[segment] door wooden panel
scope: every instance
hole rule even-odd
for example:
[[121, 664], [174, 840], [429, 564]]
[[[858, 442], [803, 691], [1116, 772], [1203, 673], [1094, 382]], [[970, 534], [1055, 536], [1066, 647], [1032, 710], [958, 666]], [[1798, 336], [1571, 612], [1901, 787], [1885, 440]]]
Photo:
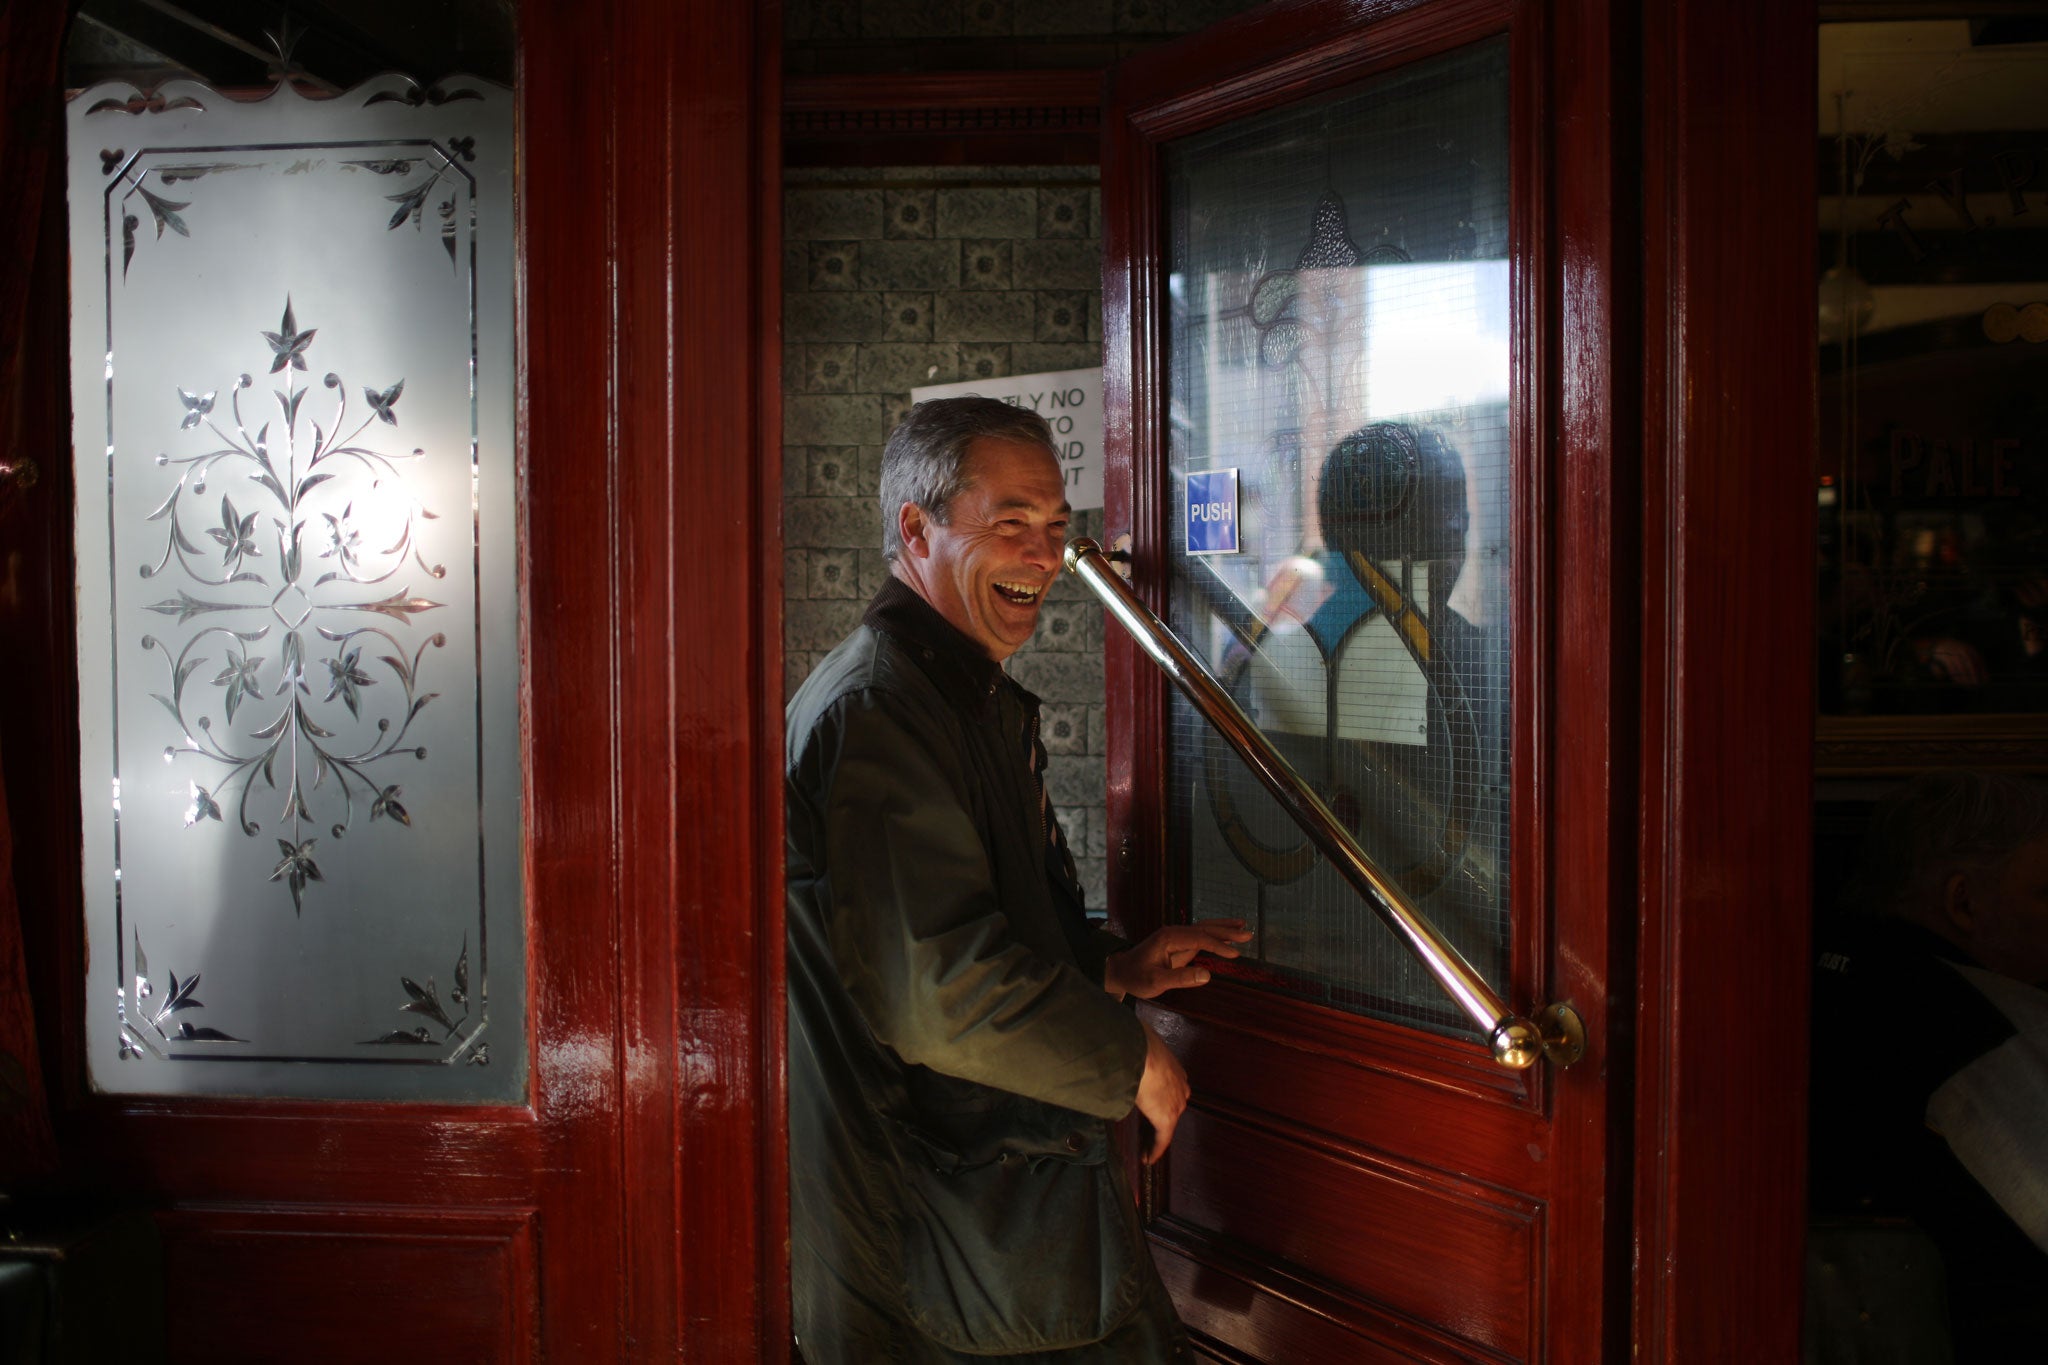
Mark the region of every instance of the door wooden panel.
[[523, 729], [530, 1015], [528, 1103], [475, 1106], [109, 1098], [88, 1091], [80, 1051], [84, 1010], [75, 767], [68, 415], [61, 408], [66, 342], [61, 192], [38, 252], [30, 322], [30, 444], [46, 476], [14, 514], [0, 652], [52, 666], [0, 670], [0, 712], [30, 975], [64, 1164], [63, 1186], [158, 1210], [172, 1331], [149, 1349], [167, 1360], [411, 1358], [476, 1361], [779, 1358], [788, 1339], [781, 1117], [778, 449], [779, 33], [773, 7], [533, 2], [519, 5]]
[[[1169, 1167], [1165, 1202], [1176, 1218], [1231, 1240], [1263, 1257], [1314, 1268], [1340, 1290], [1376, 1301], [1401, 1317], [1437, 1324], [1470, 1345], [1517, 1356], [1529, 1355], [1542, 1277], [1538, 1251], [1541, 1223], [1539, 1207], [1437, 1169], [1386, 1157], [1381, 1150], [1231, 1110], [1206, 1098], [1199, 1112], [1175, 1132], [1176, 1161]], [[1261, 1173], [1256, 1185], [1232, 1174], [1255, 1169]]]
[[180, 1207], [159, 1218], [165, 1258], [166, 1334], [182, 1350], [203, 1342], [209, 1359], [220, 1362], [276, 1360], [283, 1340], [296, 1358], [342, 1359], [370, 1346], [393, 1355], [429, 1351], [438, 1359], [486, 1364], [529, 1357], [533, 1335], [533, 1212], [394, 1212], [354, 1208]]

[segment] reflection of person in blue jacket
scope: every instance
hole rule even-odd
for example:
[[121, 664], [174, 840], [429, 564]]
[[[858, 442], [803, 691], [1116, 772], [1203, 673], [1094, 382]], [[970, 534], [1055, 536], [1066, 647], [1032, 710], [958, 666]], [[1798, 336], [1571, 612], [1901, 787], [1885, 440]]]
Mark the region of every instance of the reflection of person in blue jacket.
[[[1266, 585], [1261, 616], [1250, 616], [1198, 559], [1189, 559], [1191, 579], [1234, 631], [1219, 658], [1218, 673], [1376, 862], [1433, 915], [1484, 973], [1504, 972], [1505, 659], [1498, 656], [1499, 637], [1476, 627], [1449, 603], [1473, 555], [1465, 462], [1437, 424], [1387, 420], [1360, 427], [1332, 446], [1316, 474], [1316, 549], [1282, 560]], [[1206, 797], [1224, 843], [1242, 866], [1269, 887], [1295, 882], [1317, 865], [1312, 847], [1293, 827], [1280, 824], [1234, 767], [1208, 745]], [[1326, 956], [1319, 946], [1351, 939], [1349, 901], [1326, 903], [1310, 892], [1266, 902], [1290, 914], [1299, 961]], [[1410, 970], [1404, 954], [1391, 950], [1390, 971]], [[1435, 989], [1417, 976], [1414, 991], [1433, 1003]]]

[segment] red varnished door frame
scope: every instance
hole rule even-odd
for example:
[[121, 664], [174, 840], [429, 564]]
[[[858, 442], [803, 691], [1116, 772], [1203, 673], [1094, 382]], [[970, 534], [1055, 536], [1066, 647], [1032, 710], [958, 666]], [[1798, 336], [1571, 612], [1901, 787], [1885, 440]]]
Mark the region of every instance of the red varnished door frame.
[[[16, 515], [50, 566], [25, 620], [50, 670], [6, 682], [6, 704], [38, 742], [8, 752], [11, 807], [32, 812], [15, 865], [23, 903], [38, 908], [27, 948], [68, 1182], [160, 1210], [183, 1358], [225, 1358], [296, 1341], [292, 1322], [265, 1320], [266, 1289], [319, 1292], [304, 1280], [358, 1239], [371, 1266], [379, 1244], [457, 1248], [477, 1266], [472, 1304], [386, 1324], [381, 1339], [422, 1339], [488, 1320], [494, 1356], [567, 1360], [780, 1358], [787, 1351], [785, 1167], [782, 1143], [779, 436], [779, 6], [525, 0], [520, 7], [519, 168], [524, 681], [531, 1103], [506, 1108], [115, 1099], [86, 1092], [79, 1023], [85, 1010], [75, 811], [65, 815], [76, 762], [66, 414], [54, 403], [37, 420], [37, 457], [53, 474]], [[62, 248], [44, 253], [29, 334], [51, 344], [39, 379], [63, 390]], [[240, 1278], [210, 1284], [198, 1268], [232, 1263]], [[363, 1304], [364, 1341], [379, 1339], [378, 1304]]]
[[1774, 0], [1677, 0], [1643, 6], [1643, 380], [1644, 560], [1641, 959], [1637, 1005], [1636, 1337], [1642, 1361], [1795, 1360], [1798, 1354], [1804, 1221], [1813, 666], [1815, 254], [1816, 7]]
[[[780, 389], [780, 6], [553, 1], [521, 4], [525, 373], [530, 676], [573, 705], [530, 718], [530, 889], [536, 923], [537, 1098], [549, 1148], [543, 1199], [588, 1245], [542, 1257], [544, 1307], [569, 1306], [550, 1358], [777, 1359], [788, 1343], [782, 1068]], [[568, 1211], [595, 1193], [605, 1216], [576, 1222]], [[595, 1099], [608, 1121], [591, 1124], [578, 1111]], [[574, 917], [548, 926], [552, 905]]]
[[[1602, 0], [1529, 3], [1441, 0], [1420, 4], [1301, 3], [1261, 10], [1122, 68], [1111, 90], [1105, 177], [1105, 399], [1110, 533], [1132, 530], [1138, 583], [1158, 588], [1168, 512], [1156, 480], [1132, 478], [1134, 469], [1159, 467], [1158, 421], [1165, 397], [1148, 383], [1164, 354], [1155, 289], [1165, 237], [1154, 196], [1128, 190], [1158, 182], [1158, 142], [1241, 111], [1352, 82], [1367, 74], [1507, 30], [1515, 79], [1515, 205], [1518, 313], [1534, 322], [1516, 336], [1513, 429], [1533, 482], [1517, 491], [1514, 882], [1527, 907], [1518, 917], [1510, 1002], [1570, 999], [1587, 1019], [1593, 1049], [1569, 1072], [1503, 1073], [1476, 1048], [1276, 999], [1221, 981], [1156, 1022], [1198, 1044], [1205, 1024], [1306, 1036], [1345, 1052], [1371, 1051], [1347, 1080], [1362, 1127], [1377, 1102], [1417, 1106], [1415, 1123], [1445, 1122], [1445, 1166], [1543, 1197], [1545, 1293], [1536, 1324], [1537, 1352], [1553, 1362], [1624, 1358], [1628, 1343], [1629, 1014], [1608, 1007], [1628, 997], [1633, 936], [1636, 704], [1634, 598], [1638, 547], [1626, 509], [1633, 502], [1633, 213], [1623, 169], [1631, 28]], [[1169, 885], [1160, 754], [1165, 751], [1167, 689], [1133, 647], [1112, 632], [1108, 656], [1110, 694], [1131, 701], [1111, 712], [1109, 819], [1121, 839], [1111, 866], [1112, 912], [1136, 933], [1156, 924]], [[1494, 1114], [1482, 1132], [1432, 1108], [1425, 1091], [1476, 1097]], [[1548, 1170], [1520, 1168], [1521, 1131]], [[1191, 1246], [1193, 1255], [1227, 1256], [1227, 1248]]]

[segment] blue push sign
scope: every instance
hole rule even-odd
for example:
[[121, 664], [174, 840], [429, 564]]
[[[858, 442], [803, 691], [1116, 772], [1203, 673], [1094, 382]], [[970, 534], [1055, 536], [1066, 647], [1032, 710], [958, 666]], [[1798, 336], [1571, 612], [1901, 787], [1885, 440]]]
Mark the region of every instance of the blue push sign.
[[1238, 469], [1233, 468], [1190, 473], [1186, 480], [1186, 533], [1188, 553], [1193, 555], [1238, 553], [1239, 549]]

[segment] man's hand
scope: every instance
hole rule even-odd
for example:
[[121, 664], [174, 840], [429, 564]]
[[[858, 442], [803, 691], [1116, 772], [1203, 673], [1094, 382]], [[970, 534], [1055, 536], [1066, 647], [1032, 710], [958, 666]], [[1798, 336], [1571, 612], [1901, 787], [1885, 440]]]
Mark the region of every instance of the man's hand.
[[1153, 1125], [1154, 1141], [1142, 1160], [1148, 1165], [1156, 1162], [1167, 1150], [1179, 1118], [1187, 1105], [1191, 1092], [1184, 1070], [1156, 1032], [1148, 1024], [1144, 1026], [1147, 1044], [1147, 1055], [1136, 1098], [1136, 1108]]
[[1195, 960], [1204, 951], [1229, 959], [1240, 956], [1236, 944], [1248, 942], [1253, 936], [1242, 919], [1218, 919], [1201, 920], [1191, 925], [1163, 926], [1131, 949], [1110, 955], [1105, 963], [1104, 986], [1112, 995], [1151, 999], [1170, 989], [1203, 985], [1210, 981], [1210, 971]]

